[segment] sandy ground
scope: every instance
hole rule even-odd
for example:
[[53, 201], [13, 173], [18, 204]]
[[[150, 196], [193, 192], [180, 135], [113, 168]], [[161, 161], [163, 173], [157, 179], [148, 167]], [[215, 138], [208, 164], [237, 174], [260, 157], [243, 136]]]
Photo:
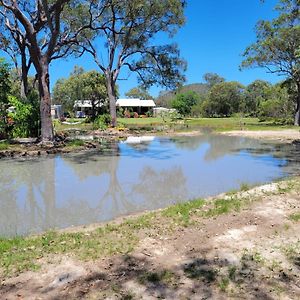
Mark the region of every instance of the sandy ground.
[[38, 272], [27, 272], [13, 278], [0, 278], [0, 299], [300, 299], [300, 222], [290, 221], [289, 216], [293, 213], [300, 212], [300, 197], [299, 190], [287, 193], [283, 191], [279, 194], [277, 183], [247, 192], [242, 196], [253, 197], [260, 194], [260, 199], [241, 211], [208, 219], [200, 219], [197, 225], [186, 228], [180, 226], [171, 234], [157, 235], [145, 232], [136, 250], [129, 255], [119, 256], [88, 262], [81, 262], [70, 256], [57, 256], [49, 263], [45, 262]]
[[238, 136], [263, 139], [277, 140], [285, 142], [290, 142], [296, 140], [300, 140], [300, 130], [294, 129], [286, 129], [284, 130], [262, 130], [254, 131], [246, 130], [242, 130], [223, 132], [221, 134], [232, 136]]

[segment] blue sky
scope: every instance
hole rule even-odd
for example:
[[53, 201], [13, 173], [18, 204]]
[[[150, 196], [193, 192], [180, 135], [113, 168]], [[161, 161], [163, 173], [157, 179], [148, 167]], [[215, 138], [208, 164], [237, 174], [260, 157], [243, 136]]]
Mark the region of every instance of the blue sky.
[[[242, 54], [244, 50], [251, 42], [255, 41], [255, 36], [254, 29], [256, 22], [260, 19], [269, 19], [275, 16], [274, 7], [278, 1], [274, 0], [267, 0], [263, 3], [259, 0], [188, 0], [188, 5], [186, 9], [186, 15], [187, 21], [185, 25], [172, 40], [160, 40], [162, 43], [177, 42], [181, 52], [181, 56], [188, 62], [188, 68], [186, 73], [187, 83], [191, 83], [202, 82], [203, 73], [211, 72], [215, 72], [226, 78], [228, 81], [233, 80], [239, 81], [244, 84], [248, 84], [256, 79], [264, 79], [274, 83], [281, 79], [277, 76], [269, 74], [263, 69], [252, 69], [239, 71], [239, 66], [242, 60]], [[58, 78], [67, 77], [75, 65], [81, 65], [85, 70], [98, 69], [90, 56], [86, 55], [79, 59], [71, 58], [67, 60], [60, 60], [52, 63], [50, 72], [51, 80], [51, 86], [53, 86]], [[132, 74], [127, 81], [122, 80], [118, 82], [121, 97], [131, 88], [137, 85], [136, 77]], [[153, 87], [150, 91], [152, 95], [157, 96], [162, 87]], [[120, 75], [127, 78], [127, 72]]]

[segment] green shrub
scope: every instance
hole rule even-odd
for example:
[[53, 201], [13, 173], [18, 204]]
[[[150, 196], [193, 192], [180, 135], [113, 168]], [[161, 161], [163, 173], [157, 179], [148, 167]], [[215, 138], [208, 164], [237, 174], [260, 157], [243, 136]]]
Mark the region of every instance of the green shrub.
[[183, 93], [177, 95], [175, 99], [173, 99], [172, 104], [172, 108], [175, 108], [181, 115], [186, 116], [191, 114], [191, 110], [194, 105], [199, 101], [199, 95], [196, 93], [192, 91], [191, 92]]
[[97, 129], [103, 130], [107, 129], [111, 122], [111, 116], [108, 114], [104, 114], [99, 116], [95, 119], [94, 124], [94, 128]]
[[31, 99], [28, 99], [28, 102], [24, 102], [19, 100], [15, 97], [9, 95], [9, 104], [14, 108], [14, 112], [9, 113], [8, 116], [12, 120], [12, 124], [10, 134], [13, 137], [30, 137], [38, 135], [39, 123], [39, 110], [37, 106], [33, 101], [30, 103]]

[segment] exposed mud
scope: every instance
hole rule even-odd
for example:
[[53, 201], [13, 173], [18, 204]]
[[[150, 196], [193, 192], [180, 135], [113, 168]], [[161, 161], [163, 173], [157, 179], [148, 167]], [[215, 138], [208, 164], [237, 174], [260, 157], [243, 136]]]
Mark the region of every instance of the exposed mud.
[[224, 132], [220, 133], [222, 134], [230, 136], [239, 136], [251, 138], [265, 139], [285, 142], [300, 141], [300, 130], [294, 129], [286, 129], [282, 130], [259, 130], [255, 131], [247, 130], [239, 130]]

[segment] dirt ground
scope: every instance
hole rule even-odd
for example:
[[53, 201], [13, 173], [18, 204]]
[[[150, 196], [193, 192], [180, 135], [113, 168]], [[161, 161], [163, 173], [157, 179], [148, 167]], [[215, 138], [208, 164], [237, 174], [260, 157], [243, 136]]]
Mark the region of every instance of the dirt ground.
[[285, 129], [281, 130], [259, 130], [255, 131], [245, 130], [240, 130], [224, 132], [220, 133], [223, 134], [231, 136], [239, 136], [253, 138], [264, 139], [277, 140], [287, 142], [285, 141], [290, 142], [296, 140], [300, 140], [300, 130], [294, 129]]
[[[262, 188], [243, 192], [244, 196], [255, 197], [259, 194], [260, 200], [253, 203], [239, 212], [230, 213], [211, 218], [202, 218], [195, 226], [179, 227], [171, 234], [155, 235], [150, 232], [144, 232], [136, 249], [128, 255], [111, 257], [89, 262], [81, 262], [70, 256], [57, 256], [45, 262], [40, 270], [35, 272], [25, 272], [17, 277], [0, 279], [0, 299], [300, 299], [300, 222], [292, 221], [289, 216], [300, 212], [300, 189], [287, 192], [283, 190], [278, 193], [278, 184], [273, 184]], [[277, 191], [275, 196], [273, 190]]]

